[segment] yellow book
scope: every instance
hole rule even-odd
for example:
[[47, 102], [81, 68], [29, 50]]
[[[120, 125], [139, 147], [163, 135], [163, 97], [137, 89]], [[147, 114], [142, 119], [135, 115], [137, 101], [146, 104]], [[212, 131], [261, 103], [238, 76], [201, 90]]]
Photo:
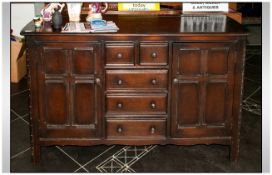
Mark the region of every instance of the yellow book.
[[118, 11], [160, 11], [160, 3], [118, 3]]

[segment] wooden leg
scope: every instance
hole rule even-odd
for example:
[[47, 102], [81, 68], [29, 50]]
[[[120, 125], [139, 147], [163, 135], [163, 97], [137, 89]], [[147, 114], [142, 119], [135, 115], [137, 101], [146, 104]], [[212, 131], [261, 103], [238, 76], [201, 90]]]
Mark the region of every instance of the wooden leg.
[[33, 144], [32, 149], [32, 161], [35, 165], [36, 164], [40, 162], [40, 145], [36, 144]]
[[234, 162], [237, 162], [239, 157], [239, 147], [237, 143], [235, 142], [231, 144], [230, 147], [230, 160]]
[[239, 150], [240, 138], [240, 134], [239, 129], [240, 131], [240, 125], [237, 125], [234, 129], [234, 134], [232, 136], [230, 147], [230, 160], [234, 162], [237, 162], [239, 157]]

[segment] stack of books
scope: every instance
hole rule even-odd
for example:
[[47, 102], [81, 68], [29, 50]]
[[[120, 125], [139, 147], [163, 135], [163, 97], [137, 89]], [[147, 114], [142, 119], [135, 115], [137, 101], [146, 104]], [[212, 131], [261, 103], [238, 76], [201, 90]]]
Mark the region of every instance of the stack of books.
[[119, 29], [116, 24], [112, 21], [98, 20], [93, 20], [95, 21], [91, 21], [91, 32], [97, 33], [98, 32], [117, 32]]
[[66, 23], [66, 25], [62, 28], [62, 32], [71, 33], [87, 33], [94, 32], [92, 33], [105, 32], [117, 32], [119, 29], [116, 24], [112, 21], [98, 20], [94, 20], [90, 22], [84, 22], [86, 23], [80, 22], [76, 22]]
[[64, 27], [62, 28], [62, 32], [69, 33], [87, 33], [91, 32], [91, 30], [90, 25], [84, 23], [78, 22], [69, 22], [71, 23], [66, 23]]

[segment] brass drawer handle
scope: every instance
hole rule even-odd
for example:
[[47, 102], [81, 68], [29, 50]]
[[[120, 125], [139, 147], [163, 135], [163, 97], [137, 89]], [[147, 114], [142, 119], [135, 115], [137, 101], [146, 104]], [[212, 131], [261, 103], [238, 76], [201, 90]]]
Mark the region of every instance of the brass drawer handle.
[[154, 51], [151, 55], [152, 58], [157, 58], [157, 53], [155, 52]]
[[156, 103], [155, 102], [151, 102], [150, 107], [153, 109], [157, 108], [156, 107]]
[[153, 125], [150, 130], [150, 133], [153, 134], [154, 134], [156, 129], [155, 128]]
[[157, 84], [157, 80], [156, 79], [152, 79], [151, 81], [152, 85], [156, 85]]
[[118, 133], [122, 133], [123, 131], [123, 129], [120, 125], [119, 127], [118, 125], [117, 130]]
[[118, 85], [122, 85], [123, 83], [123, 82], [120, 78], [117, 82]]
[[117, 56], [118, 59], [120, 59], [124, 56], [123, 55], [122, 53], [118, 53]]
[[123, 103], [122, 102], [118, 102], [117, 105], [117, 106], [119, 109], [123, 108]]

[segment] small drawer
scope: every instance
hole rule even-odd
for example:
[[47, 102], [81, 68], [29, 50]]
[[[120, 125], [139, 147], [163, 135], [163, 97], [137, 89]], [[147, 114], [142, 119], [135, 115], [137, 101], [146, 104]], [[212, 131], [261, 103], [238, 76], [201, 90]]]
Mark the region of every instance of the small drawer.
[[132, 43], [107, 43], [105, 47], [106, 51], [106, 65], [134, 65], [134, 44]]
[[168, 72], [167, 70], [107, 70], [106, 73], [106, 86], [108, 90], [113, 89], [165, 89], [167, 88]]
[[165, 137], [166, 129], [166, 124], [165, 120], [107, 120], [107, 136], [108, 138], [113, 137], [113, 138], [118, 137], [122, 137], [120, 138], [127, 137], [125, 138], [142, 137]]
[[108, 115], [121, 114], [137, 114], [135, 115], [144, 114], [166, 114], [167, 104], [167, 94], [151, 95], [143, 94], [145, 95], [131, 95], [127, 96], [123, 95], [107, 95], [106, 100], [106, 111]]
[[140, 65], [167, 65], [168, 63], [168, 43], [141, 43], [140, 46]]

